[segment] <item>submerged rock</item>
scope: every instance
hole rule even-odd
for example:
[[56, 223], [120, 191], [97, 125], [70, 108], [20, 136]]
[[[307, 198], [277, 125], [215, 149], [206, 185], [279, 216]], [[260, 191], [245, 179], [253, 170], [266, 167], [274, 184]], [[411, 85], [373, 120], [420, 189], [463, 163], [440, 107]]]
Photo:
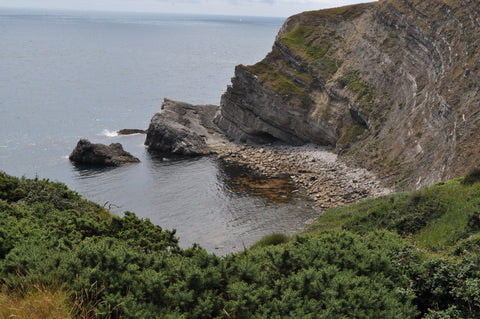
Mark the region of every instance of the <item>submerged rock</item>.
[[194, 156], [210, 154], [216, 146], [226, 144], [226, 139], [218, 128], [213, 122], [213, 118], [220, 108], [214, 105], [194, 105], [169, 99], [165, 99], [162, 105], [162, 110], [154, 115], [147, 131], [147, 136], [145, 142], [149, 149], [158, 152], [169, 155]]
[[146, 134], [147, 131], [146, 130], [138, 129], [122, 129], [117, 132], [120, 135], [124, 135], [141, 134]]
[[125, 151], [120, 143], [113, 143], [109, 145], [99, 144], [94, 144], [86, 139], [81, 139], [76, 146], [68, 158], [74, 163], [79, 164], [97, 166], [119, 166], [124, 164], [141, 162], [138, 158]]

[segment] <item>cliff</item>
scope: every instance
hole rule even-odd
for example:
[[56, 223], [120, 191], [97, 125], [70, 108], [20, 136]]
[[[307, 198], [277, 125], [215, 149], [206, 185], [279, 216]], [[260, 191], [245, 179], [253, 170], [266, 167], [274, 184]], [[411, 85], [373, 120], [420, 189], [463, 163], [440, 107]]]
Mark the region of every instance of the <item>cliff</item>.
[[252, 66], [237, 65], [234, 78], [221, 100], [221, 111], [215, 121], [232, 140], [261, 142], [279, 140], [296, 145], [312, 142], [333, 147], [342, 157], [375, 171], [388, 182], [400, 188], [417, 188], [440, 181], [464, 175], [479, 162], [480, 112], [479, 106], [480, 95], [479, 88], [480, 78], [478, 45], [480, 36], [480, 3], [472, 0], [455, 1], [443, 0], [386, 0], [377, 2], [303, 13], [290, 17], [278, 33], [271, 52], [260, 62]]

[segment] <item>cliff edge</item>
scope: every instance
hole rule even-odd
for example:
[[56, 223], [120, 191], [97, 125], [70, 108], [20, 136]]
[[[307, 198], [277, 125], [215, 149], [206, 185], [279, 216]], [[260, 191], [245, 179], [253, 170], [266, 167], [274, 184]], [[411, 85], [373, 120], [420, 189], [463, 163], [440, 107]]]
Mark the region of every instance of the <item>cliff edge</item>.
[[221, 100], [221, 110], [215, 121], [232, 140], [261, 142], [279, 140], [295, 145], [310, 143], [333, 146], [342, 157], [375, 171], [388, 182], [400, 188], [416, 188], [463, 175], [479, 163], [480, 113], [479, 103], [480, 61], [478, 46], [480, 38], [480, 3], [472, 0], [452, 1], [427, 0], [423, 1], [401, 0], [386, 0], [370, 3], [302, 13], [289, 18], [278, 33], [271, 52], [260, 62], [251, 66], [236, 66], [235, 76]]

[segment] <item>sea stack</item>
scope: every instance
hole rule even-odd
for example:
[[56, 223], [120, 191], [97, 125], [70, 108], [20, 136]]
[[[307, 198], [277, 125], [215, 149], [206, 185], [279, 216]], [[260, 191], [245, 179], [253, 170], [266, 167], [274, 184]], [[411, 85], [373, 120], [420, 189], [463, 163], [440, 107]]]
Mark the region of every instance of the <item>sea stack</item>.
[[94, 144], [86, 139], [81, 139], [77, 144], [72, 153], [70, 154], [69, 159], [76, 164], [101, 167], [114, 167], [130, 163], [137, 163], [141, 161], [138, 158], [125, 151], [120, 143], [113, 143], [109, 145], [99, 144]]

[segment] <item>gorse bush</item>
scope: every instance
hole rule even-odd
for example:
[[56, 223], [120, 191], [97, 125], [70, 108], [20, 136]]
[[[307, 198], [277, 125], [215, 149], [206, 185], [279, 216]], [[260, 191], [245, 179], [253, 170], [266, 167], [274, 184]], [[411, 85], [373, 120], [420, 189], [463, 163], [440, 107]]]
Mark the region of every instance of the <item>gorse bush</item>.
[[286, 317], [297, 318], [313, 317], [326, 318], [354, 317], [359, 318], [403, 318], [412, 317], [417, 313], [411, 302], [414, 296], [408, 291], [409, 279], [396, 269], [401, 250], [408, 249], [394, 234], [386, 232], [372, 233], [366, 238], [347, 232], [333, 232], [314, 237], [307, 235], [296, 235], [288, 244], [257, 249], [230, 257], [234, 264], [234, 270], [232, 274], [235, 278], [230, 285], [229, 297], [233, 299], [228, 302], [225, 310], [235, 317], [245, 318], [251, 316], [258, 318]]
[[462, 182], [465, 185], [471, 185], [475, 183], [480, 182], [480, 168], [478, 167], [476, 168], [475, 168], [470, 172], [465, 177]]
[[[347, 230], [325, 230], [315, 234], [301, 234], [290, 238], [277, 234], [268, 235], [254, 248], [220, 258], [195, 245], [188, 249], [180, 249], [174, 231], [167, 231], [126, 211], [123, 217], [110, 216], [102, 207], [84, 200], [61, 184], [40, 180], [19, 179], [0, 173], [0, 300], [11, 302], [10, 296], [20, 296], [15, 305], [26, 299], [17, 291], [34, 291], [33, 287], [49, 287], [44, 294], [61, 292], [61, 305], [75, 317], [124, 318], [421, 318], [446, 318], [453, 315], [464, 318], [480, 317], [480, 260], [474, 248], [480, 240], [476, 237], [464, 238], [458, 243], [454, 258], [431, 258], [393, 232], [405, 229], [409, 232], [418, 233], [433, 220], [449, 213], [445, 205], [437, 205], [433, 195], [427, 192], [379, 201], [382, 206], [400, 207], [415, 217], [440, 207], [441, 214], [429, 214], [425, 220], [406, 227], [398, 210], [393, 217], [378, 210], [370, 202], [367, 215], [359, 211], [346, 218], [343, 212], [336, 223]], [[384, 230], [377, 230], [366, 216], [375, 216]], [[475, 217], [465, 217], [473, 222], [471, 229], [475, 229]], [[0, 308], [5, 313], [17, 306]], [[471, 196], [469, 205], [477, 202]]]
[[362, 234], [367, 234], [378, 229], [387, 229], [404, 236], [407, 240], [415, 245], [419, 251], [423, 251], [421, 259], [413, 258], [407, 253], [402, 259], [406, 264], [411, 283], [410, 288], [415, 294], [414, 303], [424, 318], [480, 318], [480, 305], [477, 301], [480, 287], [480, 183], [464, 183], [465, 178], [445, 182], [417, 191], [391, 195], [375, 199], [366, 200], [353, 205], [330, 210], [320, 217], [310, 231], [315, 233], [339, 228]]

